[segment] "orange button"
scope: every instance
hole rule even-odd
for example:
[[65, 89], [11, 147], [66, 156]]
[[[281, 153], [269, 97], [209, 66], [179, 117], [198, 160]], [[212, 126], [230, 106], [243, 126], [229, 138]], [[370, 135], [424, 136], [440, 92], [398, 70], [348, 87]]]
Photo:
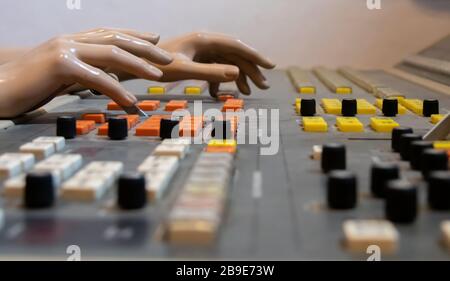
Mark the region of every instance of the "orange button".
[[95, 129], [95, 121], [89, 120], [77, 120], [76, 123], [76, 129], [77, 135], [82, 135], [86, 134]]
[[220, 95], [219, 94], [218, 99], [223, 102], [229, 100], [229, 99], [233, 99], [234, 97], [233, 95], [229, 95], [223, 94], [224, 95]]
[[85, 120], [91, 120], [95, 122], [96, 123], [105, 123], [105, 115], [100, 113], [99, 114], [95, 113], [85, 113], [87, 114], [83, 114], [82, 119]]
[[112, 101], [107, 104], [107, 109], [110, 110], [123, 110], [118, 104]]
[[205, 148], [205, 152], [212, 153], [228, 153], [235, 154], [237, 150], [238, 149], [234, 146], [208, 146]]
[[138, 103], [138, 107], [143, 110], [146, 111], [153, 111], [159, 108], [160, 104], [160, 101], [156, 100], [146, 100]]
[[139, 121], [139, 115], [119, 115], [116, 117], [122, 118], [126, 118], [128, 123], [128, 129], [129, 129], [135, 126]]
[[174, 111], [179, 109], [183, 109], [187, 108], [188, 104], [189, 103], [185, 100], [171, 100], [166, 104], [165, 109], [167, 111]]

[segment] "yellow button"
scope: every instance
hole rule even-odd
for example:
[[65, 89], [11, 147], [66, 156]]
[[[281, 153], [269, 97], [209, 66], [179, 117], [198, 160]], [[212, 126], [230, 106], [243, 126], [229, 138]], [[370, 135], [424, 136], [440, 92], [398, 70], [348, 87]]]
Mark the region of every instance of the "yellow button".
[[376, 107], [369, 103], [367, 100], [363, 99], [357, 99], [357, 113], [360, 114], [376, 114]]
[[434, 114], [432, 115], [431, 116], [431, 120], [430, 118], [431, 123], [436, 124], [440, 122], [445, 116], [442, 114]]
[[[403, 115], [401, 114], [405, 114], [407, 109], [403, 106], [402, 106], [399, 98], [397, 98], [399, 102], [398, 105], [398, 114]], [[376, 99], [376, 104], [375, 102], [376, 107], [378, 107], [381, 111], [382, 109], [383, 99]]]
[[202, 93], [202, 89], [199, 87], [185, 87], [185, 94], [188, 95], [200, 95]]
[[362, 123], [355, 117], [337, 117], [336, 120], [336, 125], [340, 131], [345, 132], [362, 132], [364, 131], [364, 127]]
[[299, 93], [304, 94], [315, 94], [316, 90], [315, 92], [315, 87], [299, 87], [298, 90]]
[[300, 113], [301, 109], [301, 104], [300, 103], [296, 103], [295, 106], [295, 110], [298, 115], [300, 115], [301, 111]]
[[152, 87], [148, 87], [148, 92], [149, 94], [153, 94], [157, 95], [159, 94], [163, 94], [165, 93], [165, 89], [164, 87], [156, 86], [150, 86]]
[[352, 92], [352, 88], [348, 87], [340, 87], [336, 88], [336, 93], [339, 94], [351, 94]]
[[303, 117], [302, 120], [303, 127], [306, 132], [327, 132], [328, 130], [328, 126], [325, 120], [321, 117]]
[[423, 113], [423, 101], [422, 101], [418, 99], [408, 99], [404, 98], [406, 99], [399, 99], [399, 102], [405, 107], [409, 110], [413, 112], [418, 115], [422, 115]]
[[337, 99], [329, 99], [326, 98], [322, 99], [322, 105], [326, 113], [330, 114], [334, 114], [338, 115], [341, 114], [341, 107], [342, 109], [341, 101], [340, 101]]
[[215, 147], [220, 147], [227, 146], [236, 147], [237, 145], [237, 144], [236, 140], [232, 139], [224, 139], [226, 140], [218, 139], [213, 139], [208, 142], [208, 146]]
[[370, 126], [377, 132], [391, 132], [393, 129], [394, 128], [399, 126], [399, 124], [392, 119], [391, 118], [377, 117], [372, 117], [371, 120]]
[[435, 149], [437, 149], [450, 150], [450, 141], [436, 141], [432, 143], [434, 144], [433, 145]]

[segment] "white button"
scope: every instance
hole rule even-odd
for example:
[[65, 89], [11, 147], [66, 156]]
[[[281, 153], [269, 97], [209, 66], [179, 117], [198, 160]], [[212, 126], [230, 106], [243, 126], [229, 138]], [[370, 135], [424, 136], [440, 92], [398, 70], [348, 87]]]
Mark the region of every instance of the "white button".
[[44, 159], [48, 157], [54, 153], [55, 151], [55, 147], [53, 143], [43, 142], [37, 142], [35, 143], [27, 143], [21, 146], [19, 150], [22, 152], [26, 152], [33, 153], [37, 159]]
[[4, 153], [4, 154], [0, 156], [0, 158], [5, 159], [19, 159], [21, 163], [21, 168], [22, 172], [24, 172], [28, 171], [34, 166], [35, 162], [35, 158], [33, 154], [31, 153]]
[[187, 149], [186, 146], [182, 145], [164, 145], [162, 144], [157, 146], [153, 152], [153, 155], [158, 156], [176, 156], [181, 159], [184, 158], [185, 154], [187, 153]]
[[44, 142], [51, 143], [53, 144], [56, 151], [61, 151], [65, 146], [65, 138], [63, 137], [55, 137], [41, 136], [43, 137], [39, 137], [33, 140], [33, 142]]
[[18, 159], [13, 159], [2, 157], [0, 155], [0, 178], [10, 178], [16, 176], [20, 174], [22, 170], [21, 165], [21, 161]]
[[114, 161], [95, 161], [90, 163], [84, 168], [94, 171], [112, 171], [117, 178], [123, 170], [123, 164], [122, 162]]

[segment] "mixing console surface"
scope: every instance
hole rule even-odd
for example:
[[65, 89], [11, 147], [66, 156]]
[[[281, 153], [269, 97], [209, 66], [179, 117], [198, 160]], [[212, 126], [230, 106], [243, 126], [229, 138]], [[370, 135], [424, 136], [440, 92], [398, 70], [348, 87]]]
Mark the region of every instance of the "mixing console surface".
[[[155, 85], [143, 80], [125, 81], [124, 86], [139, 97], [141, 107], [150, 117], [127, 115], [107, 98], [86, 93], [34, 115], [16, 120], [0, 133], [0, 153], [22, 153], [15, 156], [0, 155], [0, 171], [3, 194], [0, 205], [0, 253], [1, 257], [66, 258], [66, 248], [71, 245], [80, 246], [84, 258], [140, 258], [163, 259], [181, 258], [236, 259], [367, 259], [366, 247], [373, 244], [381, 248], [384, 259], [448, 259], [450, 242], [449, 211], [436, 211], [435, 205], [446, 207], [446, 201], [429, 205], [429, 190], [418, 171], [391, 149], [391, 133], [394, 128], [407, 127], [420, 137], [449, 112], [450, 98], [381, 71], [351, 72], [349, 76], [337, 71], [321, 68], [314, 71], [296, 69], [292, 76], [283, 71], [273, 71], [266, 74], [272, 86], [267, 92], [256, 91], [244, 100], [234, 94], [218, 102], [209, 97], [202, 82]], [[258, 125], [242, 117], [213, 120], [194, 111], [194, 101], [202, 101], [203, 110], [269, 109], [269, 115], [260, 110]], [[432, 159], [440, 159], [447, 164], [450, 142], [425, 143], [416, 149], [426, 151], [434, 147]], [[389, 189], [373, 191], [371, 173], [405, 179], [389, 183]], [[448, 192], [439, 187], [449, 184], [447, 173], [442, 173], [429, 182], [434, 192]], [[257, 135], [268, 135], [256, 144], [235, 142], [236, 133], [251, 139], [252, 128]], [[200, 144], [190, 138], [209, 131], [215, 131], [215, 138]], [[171, 112], [181, 109], [189, 111], [192, 115], [179, 118], [170, 118]], [[177, 127], [182, 138], [171, 139], [167, 131]], [[354, 78], [355, 72], [372, 91], [361, 88], [361, 81]], [[327, 175], [321, 169], [347, 169]], [[58, 134], [67, 138], [56, 137], [57, 123], [62, 124]], [[262, 124], [272, 122], [267, 133]], [[264, 156], [264, 148], [276, 149]], [[44, 195], [42, 186], [50, 186]], [[29, 198], [33, 192], [40, 195]]]

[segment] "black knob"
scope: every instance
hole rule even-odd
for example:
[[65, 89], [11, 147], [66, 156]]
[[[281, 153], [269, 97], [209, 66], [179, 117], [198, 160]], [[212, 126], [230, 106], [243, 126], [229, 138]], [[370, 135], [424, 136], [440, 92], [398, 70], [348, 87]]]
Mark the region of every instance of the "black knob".
[[118, 184], [118, 193], [117, 202], [119, 207], [123, 209], [139, 209], [145, 207], [147, 200], [146, 184], [146, 180], [144, 175], [139, 173], [129, 173], [123, 175], [119, 177]]
[[346, 150], [345, 145], [336, 143], [331, 143], [329, 144], [325, 144], [322, 149], [321, 164], [322, 170], [326, 173], [332, 170], [346, 170]]
[[314, 116], [316, 113], [316, 103], [315, 99], [301, 99], [301, 103], [300, 112], [301, 116]]
[[71, 139], [75, 138], [76, 134], [76, 118], [72, 116], [61, 116], [57, 118], [57, 122], [56, 135], [59, 136], [63, 137], [67, 139]]
[[110, 139], [115, 140], [122, 140], [127, 138], [128, 134], [128, 121], [126, 118], [112, 117], [108, 119], [108, 135]]
[[433, 143], [428, 141], [422, 141], [418, 140], [420, 141], [413, 141], [410, 145], [410, 154], [409, 152], [411, 168], [415, 170], [421, 170], [421, 163], [422, 159], [421, 159], [423, 151], [426, 149], [433, 148]]
[[213, 124], [213, 128], [211, 134], [212, 137], [216, 139], [223, 139], [223, 140], [227, 139], [231, 139], [232, 137], [231, 122], [228, 120], [224, 121], [214, 121]]
[[410, 158], [410, 146], [413, 141], [423, 140], [421, 139], [423, 138], [419, 135], [411, 133], [407, 134], [403, 134], [400, 138], [400, 155], [403, 160], [409, 160]]
[[383, 99], [382, 106], [382, 112], [384, 116], [391, 117], [395, 117], [398, 113], [398, 100], [396, 99]]
[[431, 209], [440, 210], [450, 210], [450, 171], [437, 171], [431, 173], [428, 180], [428, 203]]
[[402, 135], [406, 134], [413, 133], [413, 132], [412, 128], [406, 127], [397, 127], [393, 129], [392, 133], [391, 146], [392, 150], [396, 152], [400, 152], [400, 139]]
[[411, 183], [405, 180], [394, 180], [387, 183], [385, 206], [385, 215], [387, 219], [393, 222], [400, 223], [410, 223], [414, 221], [417, 215], [417, 187]]
[[25, 182], [24, 199], [24, 203], [25, 207], [30, 208], [45, 208], [49, 207], [53, 205], [55, 200], [55, 183], [52, 174], [47, 172], [31, 172], [26, 175]]
[[425, 179], [429, 179], [428, 178], [431, 172], [436, 171], [448, 170], [448, 157], [447, 152], [443, 150], [427, 149], [423, 151], [422, 156], [422, 162], [422, 173]]
[[423, 116], [428, 117], [429, 117], [434, 114], [439, 114], [439, 101], [437, 100], [433, 100], [427, 99], [423, 101]]
[[395, 163], [379, 162], [374, 162], [371, 168], [371, 179], [370, 186], [372, 194], [376, 197], [380, 198], [384, 198], [386, 193], [386, 186], [388, 181], [398, 179], [400, 175], [399, 167]]
[[161, 139], [165, 139], [178, 138], [179, 136], [179, 120], [165, 119], [161, 119], [160, 124], [160, 137]]
[[357, 103], [356, 99], [343, 99], [342, 101], [341, 108], [341, 112], [342, 116], [351, 117], [356, 115], [357, 113]]
[[329, 173], [327, 185], [327, 202], [329, 207], [333, 209], [350, 209], [356, 207], [357, 197], [357, 182], [355, 174], [349, 171], [341, 170], [334, 170]]

